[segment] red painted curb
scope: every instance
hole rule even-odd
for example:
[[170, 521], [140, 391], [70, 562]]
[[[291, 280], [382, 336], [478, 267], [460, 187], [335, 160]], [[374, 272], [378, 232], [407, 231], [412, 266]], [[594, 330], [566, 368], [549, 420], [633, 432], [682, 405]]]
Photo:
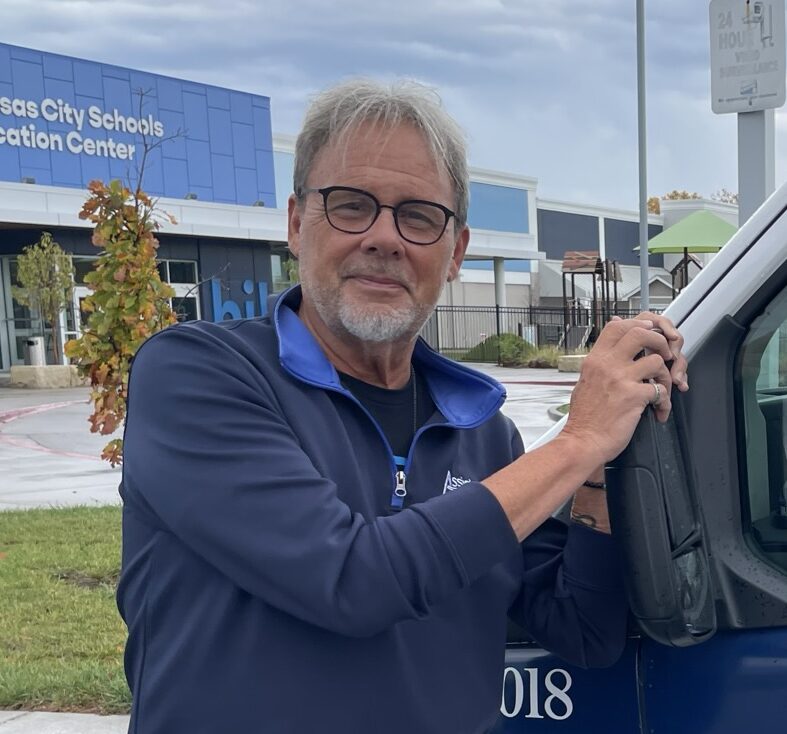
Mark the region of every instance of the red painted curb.
[[68, 401], [56, 403], [50, 403], [16, 409], [0, 412], [0, 424], [4, 424], [28, 415], [33, 415], [51, 410], [85, 402], [80, 400], [78, 401]]
[[[72, 458], [88, 459], [102, 461], [100, 456], [91, 455], [48, 448], [26, 438], [4, 435], [0, 430], [0, 443], [18, 448], [22, 448], [43, 453]], [[84, 404], [85, 400], [74, 400], [55, 403], [50, 403], [0, 412], [0, 426], [4, 425], [21, 418], [77, 404]]]
[[515, 385], [557, 386], [573, 386], [577, 384], [577, 381], [519, 381], [508, 380], [499, 382], [504, 385], [508, 384]]

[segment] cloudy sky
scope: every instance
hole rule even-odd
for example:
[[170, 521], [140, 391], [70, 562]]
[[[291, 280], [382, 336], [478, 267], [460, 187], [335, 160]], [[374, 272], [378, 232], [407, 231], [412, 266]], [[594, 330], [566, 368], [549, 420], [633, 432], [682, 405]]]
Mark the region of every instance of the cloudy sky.
[[[286, 0], [0, 0], [0, 41], [271, 96], [274, 132], [296, 134], [309, 95], [333, 81], [358, 74], [380, 78], [412, 77], [437, 87], [447, 107], [469, 135], [471, 164], [536, 177], [542, 197], [589, 204], [636, 209], [638, 200], [635, 0]], [[709, 196], [721, 188], [737, 190], [736, 115], [715, 115], [710, 108], [708, 0], [646, 0], [649, 190], [652, 195], [683, 188]], [[787, 174], [787, 117], [776, 113], [777, 186]]]

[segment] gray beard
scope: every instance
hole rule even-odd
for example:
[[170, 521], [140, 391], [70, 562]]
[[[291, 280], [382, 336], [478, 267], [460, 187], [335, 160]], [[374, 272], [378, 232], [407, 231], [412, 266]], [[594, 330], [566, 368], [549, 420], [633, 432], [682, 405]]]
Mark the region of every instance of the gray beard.
[[[416, 335], [427, 319], [432, 309], [426, 306], [419, 304], [407, 309], [384, 312], [376, 311], [371, 308], [357, 309], [341, 301], [338, 310], [338, 320], [342, 327], [349, 333], [361, 341], [377, 343], [392, 342], [411, 338]], [[326, 317], [333, 314], [322, 308], [322, 304], [315, 300], [315, 305], [322, 319], [328, 323]]]
[[[363, 342], [376, 343], [393, 342], [414, 339], [434, 309], [434, 304], [416, 303], [398, 309], [381, 305], [363, 304], [352, 306], [342, 299], [341, 290], [326, 289], [317, 277], [312, 277], [311, 269], [308, 265], [308, 252], [302, 253], [301, 279], [302, 287], [311, 299], [318, 314], [324, 323], [335, 333], [345, 332]], [[378, 267], [376, 272], [386, 274], [386, 268]], [[448, 271], [448, 263], [445, 264], [445, 276]], [[395, 273], [387, 272], [394, 278]]]
[[342, 299], [340, 292], [327, 289], [307, 275], [302, 271], [301, 282], [322, 321], [334, 332], [345, 331], [361, 341], [375, 343], [391, 342], [414, 338], [433, 310], [433, 306], [426, 304], [415, 304], [408, 307], [396, 309], [383, 306], [366, 305], [352, 306]]

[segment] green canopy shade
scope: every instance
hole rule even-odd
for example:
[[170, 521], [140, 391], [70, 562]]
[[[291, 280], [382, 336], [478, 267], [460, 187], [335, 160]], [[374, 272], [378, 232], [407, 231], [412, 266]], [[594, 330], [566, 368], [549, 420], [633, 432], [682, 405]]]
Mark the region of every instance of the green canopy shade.
[[[712, 213], [702, 210], [693, 213], [652, 238], [648, 242], [648, 254], [687, 253], [709, 253], [719, 251], [738, 229]], [[639, 250], [638, 246], [633, 250]]]

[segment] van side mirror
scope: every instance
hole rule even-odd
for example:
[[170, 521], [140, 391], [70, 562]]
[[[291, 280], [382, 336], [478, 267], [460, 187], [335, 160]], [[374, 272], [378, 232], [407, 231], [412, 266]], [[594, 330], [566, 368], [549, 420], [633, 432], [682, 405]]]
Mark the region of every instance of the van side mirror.
[[651, 408], [646, 409], [628, 447], [606, 469], [610, 521], [623, 555], [622, 559], [630, 607], [642, 630], [656, 641], [673, 646], [688, 646], [704, 641], [714, 634], [717, 627], [713, 587], [703, 527], [691, 477], [684, 459], [684, 444], [679, 427], [683, 419], [681, 396], [674, 391], [673, 396], [673, 413], [666, 424], [658, 423]]

